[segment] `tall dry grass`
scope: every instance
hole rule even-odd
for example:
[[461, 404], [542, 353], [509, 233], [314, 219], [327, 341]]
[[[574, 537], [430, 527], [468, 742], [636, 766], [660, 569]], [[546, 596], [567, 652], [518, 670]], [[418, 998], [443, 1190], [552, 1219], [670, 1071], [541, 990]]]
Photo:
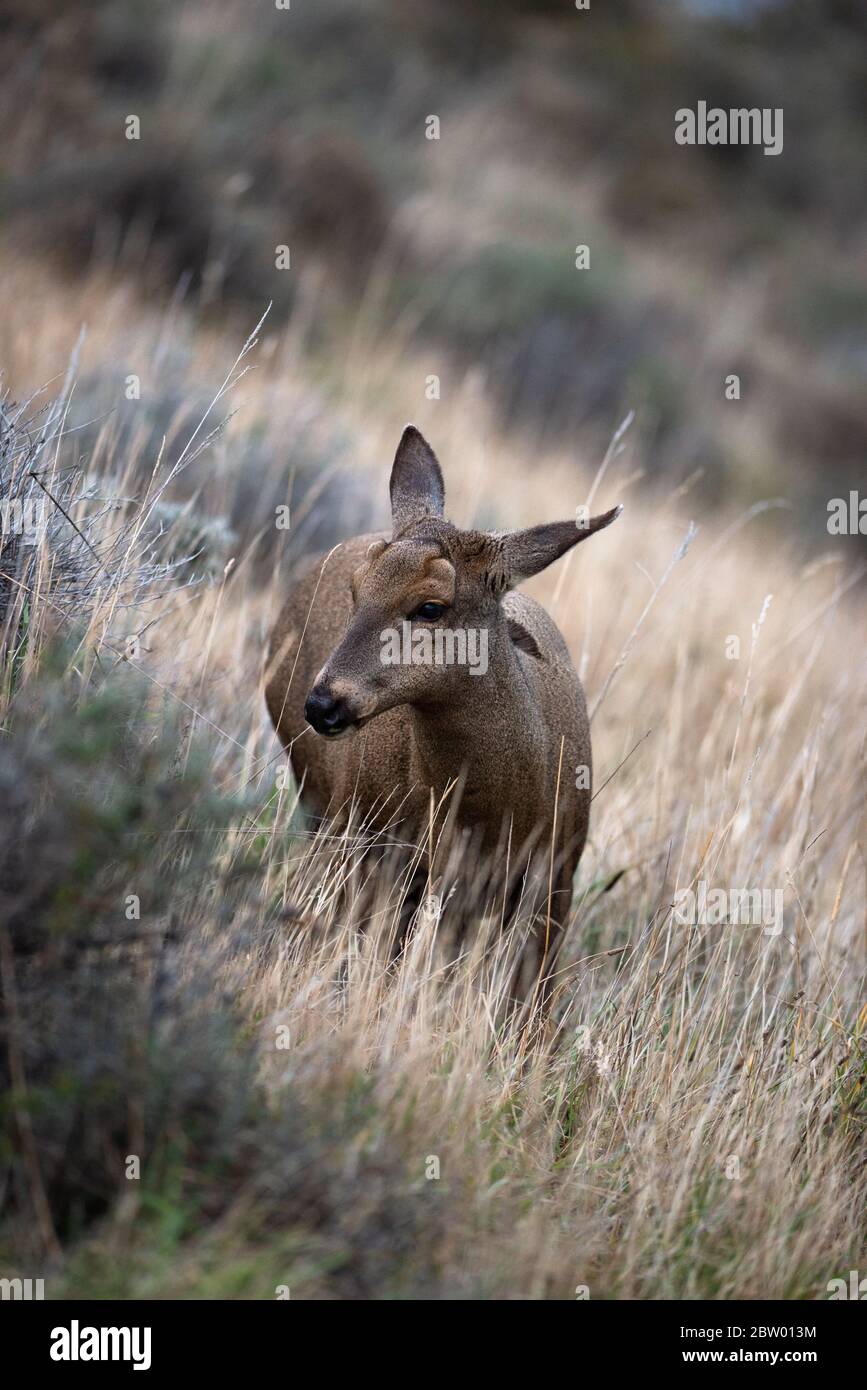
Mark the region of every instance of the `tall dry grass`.
[[[33, 635], [34, 662], [5, 695], [6, 750], [25, 798], [15, 818], [37, 844], [62, 833], [48, 815], [51, 804], [90, 806], [79, 852], [102, 888], [92, 897], [78, 859], [36, 866], [47, 887], [24, 924], [4, 929], [4, 996], [17, 1004], [4, 1035], [13, 1093], [4, 1140], [13, 1201], [0, 1253], [25, 1274], [47, 1269], [49, 1294], [268, 1297], [285, 1284], [295, 1297], [575, 1297], [826, 1297], [826, 1282], [865, 1262], [865, 637], [864, 585], [833, 546], [807, 559], [785, 505], [694, 516], [688, 487], [668, 496], [644, 482], [626, 429], [603, 463], [534, 451], [531, 438], [501, 435], [479, 382], [470, 375], [436, 403], [423, 399], [427, 364], [399, 345], [359, 338], [324, 380], [289, 324], [266, 326], [225, 406], [239, 409], [185, 474], [186, 501], [199, 517], [226, 520], [245, 485], [235, 462], [257, 430], [256, 492], [284, 495], [294, 417], [351, 442], [344, 474], [384, 503], [391, 449], [404, 419], [415, 418], [441, 454], [453, 520], [499, 527], [567, 515], [586, 501], [627, 504], [618, 526], [533, 582], [567, 638], [593, 710], [595, 801], [549, 1020], [507, 1017], [501, 1005], [513, 940], [489, 922], [455, 965], [439, 947], [451, 910], [423, 914], [396, 968], [382, 948], [401, 911], [400, 851], [305, 823], [263, 708], [265, 641], [286, 581], [273, 536], [235, 516], [235, 547], [202, 583], [125, 613], [119, 658], [117, 604], [96, 590], [58, 656]], [[244, 332], [200, 332], [182, 306], [163, 318], [94, 275], [74, 287], [34, 280], [34, 300], [19, 294], [0, 330], [0, 352], [14, 393], [54, 376], [71, 323], [90, 322], [77, 373], [127, 362], [132, 310], [142, 381], [171, 346], [185, 351], [185, 380], [209, 389], [229, 378]], [[98, 428], [86, 463], [139, 518], [185, 447], [183, 430], [162, 456], [148, 435], [113, 439], [111, 419]], [[697, 886], [783, 890], [784, 927], [681, 925], [671, 910], [676, 893]], [[83, 744], [77, 717], [116, 732], [67, 778], [62, 748]], [[115, 804], [129, 781], [143, 793], [105, 832], [95, 808]], [[46, 1007], [64, 992], [81, 1006], [58, 1032], [45, 1028]], [[73, 1100], [56, 1094], [65, 1037]], [[31, 630], [50, 627], [48, 605], [33, 604]], [[128, 1153], [144, 1160], [139, 1182], [125, 1180]], [[129, 926], [127, 895], [140, 898], [141, 917]], [[255, 557], [270, 545], [265, 583]]]

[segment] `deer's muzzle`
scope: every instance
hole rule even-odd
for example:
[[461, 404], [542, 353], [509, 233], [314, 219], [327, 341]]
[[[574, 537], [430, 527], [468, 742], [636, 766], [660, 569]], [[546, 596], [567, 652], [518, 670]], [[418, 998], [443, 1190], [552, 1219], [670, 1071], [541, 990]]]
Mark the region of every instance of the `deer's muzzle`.
[[314, 686], [309, 695], [305, 705], [304, 713], [307, 721], [317, 733], [324, 737], [332, 738], [344, 732], [356, 722], [354, 714], [346, 701], [341, 698], [334, 698], [326, 687]]

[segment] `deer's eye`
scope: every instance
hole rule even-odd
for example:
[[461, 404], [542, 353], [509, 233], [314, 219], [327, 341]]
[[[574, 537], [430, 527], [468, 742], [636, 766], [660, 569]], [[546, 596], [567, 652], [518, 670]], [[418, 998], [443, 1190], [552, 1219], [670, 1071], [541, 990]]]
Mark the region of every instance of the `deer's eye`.
[[422, 621], [433, 622], [440, 618], [446, 611], [448, 605], [434, 601], [429, 601], [424, 603], [416, 610], [411, 615], [411, 619], [417, 619]]

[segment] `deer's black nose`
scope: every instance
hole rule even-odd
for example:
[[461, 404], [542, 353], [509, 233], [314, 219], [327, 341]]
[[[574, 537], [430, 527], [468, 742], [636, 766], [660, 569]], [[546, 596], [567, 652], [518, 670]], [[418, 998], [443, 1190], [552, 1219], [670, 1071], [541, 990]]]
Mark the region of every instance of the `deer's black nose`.
[[350, 713], [344, 701], [340, 699], [335, 699], [326, 691], [314, 687], [306, 701], [304, 713], [308, 722], [318, 734], [328, 737], [343, 732], [352, 721]]

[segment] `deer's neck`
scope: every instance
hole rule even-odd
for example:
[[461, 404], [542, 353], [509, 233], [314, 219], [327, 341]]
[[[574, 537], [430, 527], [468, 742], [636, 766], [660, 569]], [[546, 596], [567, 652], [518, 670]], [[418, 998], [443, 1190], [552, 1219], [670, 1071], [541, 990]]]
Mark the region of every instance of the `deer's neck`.
[[441, 793], [453, 781], [460, 784], [462, 799], [476, 820], [489, 810], [491, 819], [500, 820], [504, 811], [516, 801], [529, 799], [545, 762], [544, 731], [539, 715], [537, 699], [504, 624], [492, 642], [488, 670], [481, 678], [468, 675], [446, 704], [410, 707], [419, 780]]

